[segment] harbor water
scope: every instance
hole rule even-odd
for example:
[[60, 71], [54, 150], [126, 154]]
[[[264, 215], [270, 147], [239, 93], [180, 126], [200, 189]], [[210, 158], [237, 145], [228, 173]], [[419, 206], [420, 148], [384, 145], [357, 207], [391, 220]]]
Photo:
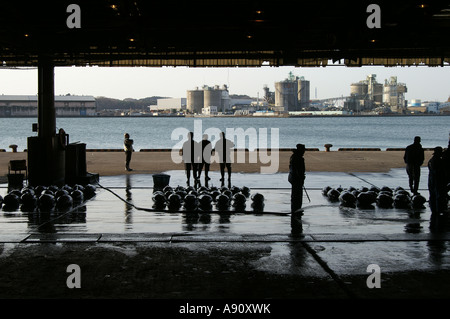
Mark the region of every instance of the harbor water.
[[[85, 142], [88, 149], [97, 149], [122, 148], [123, 134], [128, 132], [133, 140], [136, 150], [145, 149], [176, 148], [185, 137], [185, 132], [194, 130], [194, 138], [199, 141], [203, 133], [225, 131], [230, 130], [234, 133], [244, 135], [243, 139], [228, 134], [227, 138], [234, 139], [237, 148], [271, 147], [292, 148], [298, 143], [303, 143], [308, 148], [318, 148], [324, 151], [324, 144], [333, 144], [333, 150], [346, 147], [357, 148], [403, 148], [412, 143], [415, 135], [421, 136], [423, 147], [447, 146], [450, 127], [450, 116], [368, 116], [364, 117], [313, 117], [279, 118], [222, 117], [200, 118], [165, 117], [97, 117], [75, 118], [56, 118], [56, 128], [63, 128], [70, 137], [70, 142]], [[37, 118], [0, 118], [2, 133], [0, 137], [0, 149], [10, 150], [8, 145], [17, 144], [19, 152], [27, 148], [27, 137], [37, 135], [32, 129], [32, 124], [37, 122]], [[267, 132], [266, 145], [261, 144], [261, 140]], [[214, 144], [218, 137], [213, 134], [210, 138]]]

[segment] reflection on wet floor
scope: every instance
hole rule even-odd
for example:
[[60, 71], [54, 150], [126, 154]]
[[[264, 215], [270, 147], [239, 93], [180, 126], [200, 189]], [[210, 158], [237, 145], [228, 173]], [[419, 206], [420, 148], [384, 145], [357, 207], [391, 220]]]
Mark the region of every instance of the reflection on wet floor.
[[[207, 213], [189, 213], [181, 211], [151, 211], [154, 204], [152, 199], [153, 187], [151, 175], [128, 175], [100, 178], [101, 187], [97, 187], [96, 196], [70, 213], [30, 213], [18, 211], [7, 212], [2, 210], [0, 217], [2, 235], [15, 235], [37, 233], [192, 233], [247, 234], [284, 234], [299, 233], [299, 229], [305, 234], [367, 234], [429, 233], [430, 210], [427, 203], [420, 209], [381, 208], [374, 206], [369, 208], [343, 207], [337, 202], [332, 202], [322, 194], [322, 188], [326, 185], [337, 187], [387, 186], [394, 187], [407, 185], [407, 178], [402, 170], [394, 170], [387, 174], [308, 173], [306, 182], [307, 196], [304, 192], [304, 215], [301, 219], [301, 224], [293, 223], [289, 214], [290, 206], [290, 188], [285, 174], [264, 175], [258, 174], [233, 174], [233, 185], [250, 187], [250, 195], [260, 192], [264, 197], [264, 213], [254, 212], [249, 197], [245, 203], [245, 212], [235, 210]], [[184, 171], [170, 171], [170, 185], [174, 187], [185, 184]], [[212, 182], [220, 179], [211, 172]], [[3, 188], [0, 193], [3, 197], [7, 190]], [[426, 189], [420, 191], [428, 198]]]

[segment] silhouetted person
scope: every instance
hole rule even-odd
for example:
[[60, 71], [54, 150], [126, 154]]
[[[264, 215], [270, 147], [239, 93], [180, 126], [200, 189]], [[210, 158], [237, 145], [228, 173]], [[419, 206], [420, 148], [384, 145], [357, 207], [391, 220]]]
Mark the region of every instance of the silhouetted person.
[[210, 141], [208, 139], [208, 135], [204, 134], [201, 142], [202, 150], [202, 156], [201, 154], [202, 159], [198, 166], [198, 179], [200, 179], [202, 170], [203, 170], [203, 166], [205, 169], [205, 184], [207, 184], [210, 179], [209, 176], [209, 172], [211, 160], [212, 150], [212, 145]]
[[297, 211], [302, 208], [303, 190], [304, 183], [305, 177], [305, 164], [304, 160], [305, 146], [304, 144], [297, 144], [296, 148], [290, 158], [289, 167], [289, 171], [288, 180], [291, 184], [291, 212], [293, 213]]
[[446, 209], [447, 203], [447, 199], [445, 179], [444, 170], [445, 170], [442, 155], [443, 152], [442, 147], [435, 147], [434, 152], [432, 157], [428, 163], [429, 174], [428, 179], [429, 199], [429, 203], [431, 211], [431, 217], [430, 226], [432, 227], [437, 226], [439, 215]]
[[448, 145], [447, 150], [443, 151], [442, 157], [445, 173], [445, 181], [446, 185], [450, 184], [450, 139]]
[[231, 185], [231, 150], [234, 146], [233, 142], [225, 138], [225, 133], [221, 131], [219, 141], [215, 145], [215, 152], [217, 152], [219, 156], [219, 160], [221, 179], [222, 185], [224, 185], [225, 167], [227, 168], [228, 176], [228, 184]]
[[133, 170], [129, 167], [131, 160], [133, 150], [134, 152], [133, 145], [133, 141], [128, 133], [125, 133], [124, 136], [124, 149], [126, 156], [126, 168], [124, 168], [128, 171], [132, 171]]
[[188, 137], [187, 141], [183, 143], [182, 150], [182, 155], [185, 166], [186, 173], [187, 179], [187, 185], [190, 185], [191, 170], [192, 168], [193, 175], [195, 182], [197, 179], [197, 164], [199, 161], [198, 157], [200, 156], [200, 151], [196, 148], [198, 148], [198, 143], [193, 140], [193, 132], [189, 132], [187, 136]]
[[404, 161], [406, 164], [406, 169], [409, 179], [409, 185], [410, 189], [413, 194], [417, 194], [418, 193], [420, 178], [420, 172], [421, 166], [424, 161], [424, 151], [421, 144], [420, 145], [421, 139], [418, 135], [414, 139], [414, 143], [406, 147], [404, 157]]

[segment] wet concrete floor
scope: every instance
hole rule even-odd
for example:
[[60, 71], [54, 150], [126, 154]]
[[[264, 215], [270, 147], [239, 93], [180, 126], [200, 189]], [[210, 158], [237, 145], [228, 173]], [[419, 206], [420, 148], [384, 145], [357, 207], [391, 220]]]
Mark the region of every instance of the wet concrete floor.
[[[0, 211], [0, 298], [155, 298], [182, 299], [211, 298], [215, 299], [238, 298], [312, 299], [373, 298], [449, 298], [450, 276], [449, 229], [430, 231], [430, 211], [427, 202], [421, 210], [373, 207], [369, 209], [345, 208], [323, 196], [321, 191], [324, 186], [339, 187], [386, 186], [407, 188], [407, 178], [403, 168], [385, 173], [308, 173], [303, 201], [304, 214], [300, 219], [290, 215], [290, 189], [286, 174], [265, 175], [257, 174], [233, 174], [232, 185], [249, 187], [252, 194], [259, 192], [265, 196], [264, 213], [254, 213], [247, 199], [247, 212], [188, 214], [183, 212], [149, 211], [152, 206], [153, 179], [151, 175], [126, 175], [111, 177], [101, 177], [96, 196], [71, 213], [45, 214]], [[82, 288], [69, 289], [66, 281], [69, 275], [66, 269], [69, 264], [80, 265]], [[169, 171], [171, 186], [186, 185], [184, 171]], [[428, 199], [426, 185], [427, 171], [423, 169], [420, 193]], [[219, 186], [219, 175], [212, 171], [210, 186]], [[368, 280], [380, 279], [380, 288], [369, 288]], [[377, 265], [380, 272], [374, 273], [370, 265]], [[7, 191], [4, 184], [0, 193], [3, 197]]]

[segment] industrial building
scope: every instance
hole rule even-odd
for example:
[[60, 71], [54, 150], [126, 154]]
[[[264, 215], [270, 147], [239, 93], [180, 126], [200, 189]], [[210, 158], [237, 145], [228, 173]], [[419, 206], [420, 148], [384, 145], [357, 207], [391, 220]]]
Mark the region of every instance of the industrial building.
[[[0, 117], [23, 117], [38, 116], [38, 95], [0, 95]], [[55, 96], [54, 100], [56, 115], [59, 116], [94, 116], [97, 114], [96, 109], [96, 99], [92, 96], [85, 96], [65, 95], [63, 96]]]
[[275, 84], [275, 107], [279, 109], [283, 109], [285, 111], [297, 111], [309, 108], [310, 98], [310, 82], [306, 80], [302, 77], [294, 76], [290, 71], [288, 78], [283, 81], [277, 82]]
[[350, 87], [350, 96], [349, 100], [345, 103], [345, 108], [349, 110], [358, 112], [370, 110], [381, 105], [383, 101], [383, 84], [377, 82], [375, 74], [371, 74], [366, 77], [366, 80], [360, 81], [356, 83], [352, 83]]
[[403, 83], [397, 83], [397, 76], [391, 76], [389, 80], [386, 79], [384, 85], [377, 82], [375, 73], [367, 76], [365, 80], [360, 81], [356, 83], [352, 83], [350, 87], [350, 97], [345, 103], [344, 108], [350, 111], [357, 112], [362, 112], [372, 110], [378, 107], [385, 106], [389, 107], [391, 112], [400, 113], [404, 112], [405, 108], [405, 97], [404, 95], [407, 91], [407, 86]]
[[405, 109], [405, 97], [404, 95], [407, 91], [407, 86], [403, 83], [397, 83], [397, 76], [391, 76], [389, 80], [386, 79], [383, 88], [383, 102], [390, 107], [393, 112], [402, 113]]
[[450, 101], [442, 103], [439, 106], [439, 113], [441, 114], [445, 114], [450, 115]]
[[207, 106], [203, 108], [202, 109], [202, 115], [209, 116], [214, 116], [218, 114], [218, 111], [216, 106]]
[[383, 100], [383, 85], [377, 82], [375, 74], [371, 74], [366, 77], [366, 80], [351, 84], [351, 96], [355, 96], [361, 99], [370, 100], [377, 104], [381, 104]]
[[450, 105], [450, 102], [446, 102], [428, 101], [423, 102], [419, 99], [412, 99], [408, 104], [408, 105], [407, 109], [408, 113], [423, 113], [430, 114], [432, 113], [437, 114], [441, 114], [448, 113], [448, 109]]
[[222, 112], [224, 113], [230, 109], [230, 101], [228, 89], [226, 85], [224, 85], [220, 88], [217, 84], [213, 87], [205, 85], [200, 90], [198, 87], [193, 90], [188, 90], [187, 93], [186, 110], [191, 113], [201, 114], [203, 109], [214, 106], [217, 108], [217, 112]]
[[248, 108], [247, 109], [254, 106], [255, 105], [251, 105], [257, 100], [250, 98], [230, 98], [230, 109], [234, 111]]
[[162, 99], [157, 99], [157, 105], [150, 105], [150, 111], [169, 111], [173, 110], [182, 111], [186, 110], [187, 100], [186, 98], [164, 98]]
[[264, 92], [264, 99], [268, 104], [269, 105], [274, 105], [275, 101], [275, 93], [270, 91], [269, 87], [266, 85], [265, 84], [263, 88]]

